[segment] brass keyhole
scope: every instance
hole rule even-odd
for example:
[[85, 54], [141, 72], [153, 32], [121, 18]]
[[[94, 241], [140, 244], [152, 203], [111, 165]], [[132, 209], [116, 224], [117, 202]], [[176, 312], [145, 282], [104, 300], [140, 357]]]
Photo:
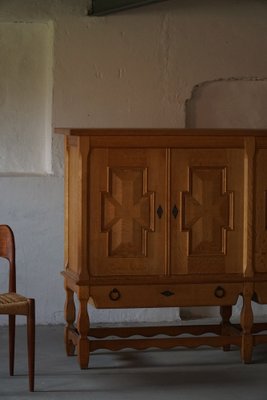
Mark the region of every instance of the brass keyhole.
[[163, 214], [163, 209], [161, 205], [160, 205], [157, 210], [157, 214], [159, 218], [160, 220]]
[[177, 218], [179, 211], [176, 205], [177, 204], [175, 204], [172, 210], [172, 214], [175, 219]]

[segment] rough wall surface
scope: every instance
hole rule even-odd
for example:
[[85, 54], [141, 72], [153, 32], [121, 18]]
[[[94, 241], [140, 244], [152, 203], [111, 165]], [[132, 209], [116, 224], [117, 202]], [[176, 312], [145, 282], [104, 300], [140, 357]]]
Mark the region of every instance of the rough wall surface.
[[53, 24], [49, 22], [33, 22], [29, 23], [23, 22], [9, 22], [0, 24], [0, 152], [0, 173], [51, 173], [51, 141], [52, 85], [53, 41]]
[[[185, 102], [190, 99], [195, 86], [204, 82], [240, 77], [265, 79], [267, 68], [267, 5], [265, 1], [237, 1], [232, 2], [203, 0], [169, 1], [104, 17], [86, 17], [88, 1], [55, 1], [25, 0], [22, 8], [20, 0], [2, 0], [0, 6], [0, 21], [29, 20], [53, 20], [55, 29], [54, 44], [54, 80], [53, 125], [59, 127], [185, 127]], [[37, 299], [37, 323], [63, 323], [63, 308], [64, 302], [63, 281], [59, 274], [63, 266], [63, 177], [62, 138], [55, 137], [53, 149], [54, 176], [45, 177], [0, 177], [1, 206], [0, 211], [0, 221], [13, 227], [17, 238], [18, 290]], [[178, 320], [178, 310], [133, 311], [117, 311], [115, 320]], [[113, 313], [106, 311], [92, 312], [91, 322], [107, 322], [113, 319]], [[254, 102], [252, 97], [250, 106], [253, 114]]]

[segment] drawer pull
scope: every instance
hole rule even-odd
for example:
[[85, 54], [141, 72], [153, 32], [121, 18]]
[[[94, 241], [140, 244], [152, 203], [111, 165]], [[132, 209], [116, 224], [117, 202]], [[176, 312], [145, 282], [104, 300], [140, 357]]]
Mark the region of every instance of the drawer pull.
[[217, 298], [223, 298], [225, 295], [225, 289], [223, 287], [219, 286], [215, 289], [214, 293]]
[[166, 297], [169, 297], [175, 294], [174, 292], [167, 290], [160, 293], [162, 294], [162, 295]]
[[110, 291], [109, 296], [109, 297], [112, 301], [116, 301], [120, 299], [121, 295], [119, 291], [117, 290], [119, 289], [114, 288]]

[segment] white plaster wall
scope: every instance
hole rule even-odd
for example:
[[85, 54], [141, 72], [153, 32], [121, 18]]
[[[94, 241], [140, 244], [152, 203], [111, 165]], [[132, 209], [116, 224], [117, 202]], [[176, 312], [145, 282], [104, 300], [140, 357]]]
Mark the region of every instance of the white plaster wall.
[[51, 151], [52, 85], [53, 41], [53, 24], [49, 22], [1, 22], [0, 27], [0, 154], [0, 173], [51, 173]]
[[[86, 17], [86, 7], [89, 2], [84, 0], [52, 1], [32, 0], [24, 1], [22, 6], [20, 0], [2, 0], [0, 4], [0, 17], [1, 21], [22, 20], [53, 20], [55, 29], [54, 46], [54, 82], [53, 125], [59, 127], [65, 126], [82, 127], [185, 127], [185, 104], [195, 86], [203, 82], [220, 79], [252, 77], [265, 78], [267, 67], [267, 5], [264, 0], [227, 2], [223, 1], [172, 0], [104, 17]], [[0, 177], [0, 190], [1, 196], [0, 221], [13, 226], [17, 239], [18, 277], [18, 289], [37, 298], [37, 323], [63, 323], [63, 310], [64, 296], [62, 279], [59, 274], [63, 264], [63, 179], [62, 138], [55, 137], [53, 148], [54, 175], [49, 177]], [[169, 321], [178, 318], [178, 310], [118, 311], [115, 316], [116, 321], [136, 319]], [[111, 311], [95, 311], [91, 317], [91, 322], [108, 322], [114, 317]]]

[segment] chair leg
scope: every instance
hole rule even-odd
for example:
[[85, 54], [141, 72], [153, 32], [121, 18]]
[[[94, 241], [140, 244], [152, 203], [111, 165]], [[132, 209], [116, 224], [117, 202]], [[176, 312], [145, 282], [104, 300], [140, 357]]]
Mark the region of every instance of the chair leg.
[[29, 313], [27, 316], [27, 331], [28, 353], [28, 360], [29, 382], [29, 389], [32, 393], [34, 391], [34, 387], [35, 365], [35, 303], [34, 299], [29, 299]]
[[11, 376], [15, 375], [14, 374], [14, 366], [15, 348], [15, 322], [16, 316], [14, 315], [9, 315], [9, 371]]

